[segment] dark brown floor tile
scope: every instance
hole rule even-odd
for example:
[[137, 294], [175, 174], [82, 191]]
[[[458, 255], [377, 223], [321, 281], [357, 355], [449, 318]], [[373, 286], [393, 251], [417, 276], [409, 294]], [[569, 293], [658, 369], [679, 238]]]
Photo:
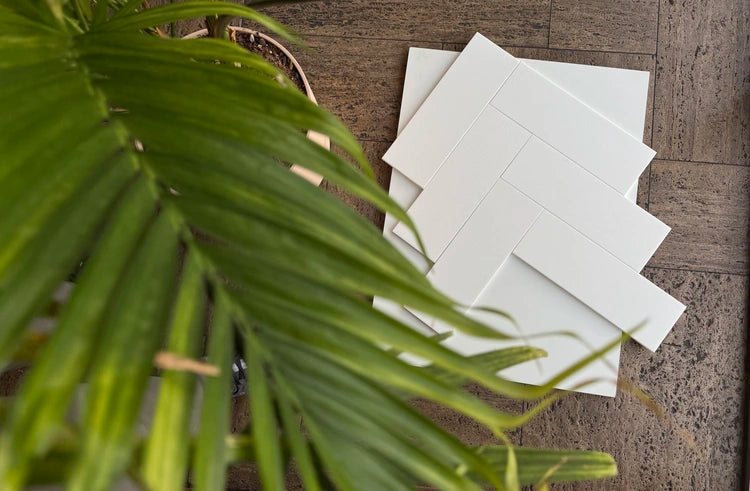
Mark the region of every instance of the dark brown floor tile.
[[750, 164], [750, 35], [750, 3], [746, 0], [717, 0], [709, 2], [701, 0], [661, 0], [657, 69], [654, 144], [660, 158], [679, 160]]
[[672, 230], [649, 264], [654, 266], [718, 272], [748, 273], [748, 241], [750, 229], [750, 168], [744, 166], [694, 163], [667, 161], [653, 161], [652, 166], [649, 211], [670, 226]]
[[244, 431], [250, 422], [248, 400], [246, 395], [237, 397], [233, 397], [231, 411], [232, 416], [231, 425], [231, 433], [240, 433]]
[[[247, 462], [243, 462], [229, 466], [227, 470], [226, 490], [253, 491], [262, 489], [260, 477], [256, 463]], [[286, 472], [284, 489], [287, 491], [302, 491], [305, 489], [298, 475], [294, 469], [294, 465], [292, 462], [292, 468]]]
[[606, 451], [614, 455], [619, 467], [619, 477], [601, 482], [562, 486], [555, 489], [605, 490], [622, 489], [644, 490], [663, 489], [738, 489], [742, 456], [742, 398], [744, 378], [748, 285], [747, 278], [739, 276], [649, 269], [645, 275], [687, 305], [687, 310], [657, 352], [653, 353], [631, 341], [623, 349], [620, 376], [647, 392], [667, 417], [662, 421], [637, 398], [621, 390], [615, 399], [581, 395], [569, 396], [523, 428], [524, 446], [582, 448]]
[[226, 489], [247, 490], [252, 490], [261, 489], [261, 485], [258, 473], [257, 465], [253, 463], [247, 463], [243, 462], [232, 465], [227, 469]]
[[479, 0], [450, 1], [410, 0], [353, 0], [344, 2], [331, 0], [304, 3], [280, 5], [262, 10], [305, 35], [344, 36], [421, 41], [467, 42], [477, 30], [497, 42], [528, 46], [547, 46], [550, 0], [497, 0], [490, 2]]
[[657, 32], [658, 0], [623, 0], [615, 2], [604, 2], [600, 0], [553, 0], [552, 4], [550, 26], [550, 48], [585, 49], [608, 51], [621, 51], [645, 53], [655, 53]]
[[7, 397], [15, 395], [15, 394], [19, 387], [24, 376], [27, 372], [28, 368], [13, 368], [0, 373], [0, 397]]
[[176, 23], [175, 30], [175, 37], [183, 37], [195, 31], [205, 28], [205, 21], [201, 18], [196, 19], [190, 19], [181, 21]]

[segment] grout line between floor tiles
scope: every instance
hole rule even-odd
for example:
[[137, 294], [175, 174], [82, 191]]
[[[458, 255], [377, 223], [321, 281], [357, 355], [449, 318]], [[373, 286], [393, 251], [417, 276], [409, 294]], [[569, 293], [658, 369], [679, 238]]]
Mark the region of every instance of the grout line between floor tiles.
[[548, 49], [550, 48], [551, 44], [551, 32], [552, 20], [553, 4], [553, 0], [550, 0], [549, 14], [548, 23], [548, 40], [547, 45]]
[[[543, 47], [521, 46], [502, 45], [501, 47], [514, 48], [544, 49], [548, 49], [552, 51], [558, 51], [562, 52], [566, 51], [573, 52], [598, 53], [603, 54], [617, 54], [628, 55], [647, 56], [651, 57], [656, 55], [653, 53], [643, 52], [610, 50], [594, 49], [565, 48], [555, 47]], [[464, 43], [456, 43], [459, 44], [466, 44]]]
[[[635, 51], [612, 50], [596, 49], [568, 48], [552, 47], [548, 44], [547, 46], [531, 45], [515, 45], [504, 43], [498, 43], [494, 41], [499, 47], [519, 49], [523, 48], [530, 49], [548, 49], [554, 51], [561, 51], [582, 52], [608, 54], [638, 55], [641, 56], [655, 56], [655, 53]], [[325, 34], [302, 34], [306, 38], [326, 38], [355, 39], [381, 41], [408, 42], [419, 43], [442, 44], [444, 50], [446, 45], [453, 44], [464, 45], [468, 44], [468, 41], [453, 41], [410, 39], [358, 36], [352, 36]]]
[[656, 44], [654, 56], [654, 75], [653, 86], [652, 109], [652, 117], [651, 138], [650, 145], [653, 149], [654, 145], [655, 119], [656, 107], [656, 95], [658, 71], [659, 32], [660, 28], [660, 9], [661, 1], [657, 5], [657, 14], [656, 37]]
[[653, 160], [649, 165], [648, 172], [647, 195], [646, 197], [645, 210], [649, 212], [650, 214], [651, 186], [652, 173], [653, 165]]
[[379, 143], [392, 143], [395, 139], [379, 138], [358, 138], [359, 143], [360, 142]]
[[701, 270], [699, 269], [685, 268], [658, 266], [648, 265], [648, 264], [644, 267], [644, 271], [648, 269], [662, 270], [669, 271], [675, 271], [695, 273], [704, 274], [713, 274], [734, 276], [743, 277], [748, 277], [749, 273], [741, 273], [722, 271]]
[[692, 164], [709, 165], [719, 165], [741, 167], [750, 167], [750, 163], [745, 164], [741, 163], [733, 163], [713, 161], [706, 161], [683, 159], [657, 158], [653, 159], [653, 161], [663, 162], [667, 163], [671, 162], [680, 163]]
[[[598, 49], [564, 48], [552, 47], [548, 45], [523, 44], [517, 45], [505, 43], [492, 42], [503, 48], [526, 49], [547, 49], [555, 51], [588, 52], [592, 53], [613, 54], [648, 56], [654, 56], [655, 53], [635, 51], [609, 50]], [[443, 48], [447, 45], [455, 44], [460, 45], [467, 45], [468, 41], [438, 40], [410, 39], [381, 37], [321, 34], [303, 34], [303, 38], [325, 38], [354, 39], [380, 41], [407, 42], [419, 43], [442, 44]]]
[[[360, 36], [311, 33], [300, 32], [303, 38], [324, 38], [355, 39], [381, 41], [408, 42], [419, 43], [441, 44], [444, 50], [446, 45], [452, 44], [467, 45], [468, 41], [443, 40], [411, 39], [392, 37]], [[655, 56], [655, 53], [647, 52], [618, 50], [596, 49], [572, 48], [562, 48], [550, 46], [550, 36], [548, 31], [548, 40], [547, 45], [541, 45], [527, 44], [515, 45], [504, 43], [495, 43], [504, 48], [548, 49], [555, 51], [589, 52], [591, 53], [635, 55]]]
[[[652, 96], [652, 121], [651, 130], [650, 147], [654, 148], [655, 117], [656, 109], [656, 94], [658, 71], [658, 55], [659, 41], [658, 41], [660, 25], [660, 6], [661, 2], [657, 2], [657, 9], [656, 40], [654, 57], [653, 80], [652, 85], [653, 89]], [[646, 210], [650, 212], [651, 196], [651, 184], [653, 172], [653, 160], [649, 166], [649, 172], [646, 205]]]

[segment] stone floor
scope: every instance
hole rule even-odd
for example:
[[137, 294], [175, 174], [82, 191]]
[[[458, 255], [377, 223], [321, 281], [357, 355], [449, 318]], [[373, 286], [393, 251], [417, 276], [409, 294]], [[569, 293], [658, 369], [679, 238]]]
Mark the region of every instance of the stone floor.
[[[744, 398], [748, 288], [748, 218], [750, 214], [750, 3], [746, 0], [494, 0], [352, 0], [280, 5], [264, 11], [304, 34], [313, 51], [296, 50], [321, 104], [339, 116], [362, 142], [385, 189], [389, 182], [389, 168], [379, 159], [394, 138], [408, 46], [460, 49], [477, 29], [517, 56], [647, 70], [653, 74], [645, 139], [659, 154], [641, 179], [640, 204], [674, 229], [643, 273], [688, 306], [687, 311], [655, 355], [631, 342], [623, 350], [620, 376], [647, 392], [667, 415], [663, 421], [634, 397], [623, 392], [615, 399], [578, 395], [563, 400], [515, 434], [517, 443], [530, 446], [598, 449], [614, 454], [621, 473], [615, 480], [560, 487], [555, 489], [737, 489], [744, 466]], [[487, 430], [447, 410], [424, 404], [424, 410], [469, 443], [492, 442]], [[364, 203], [341, 196], [363, 214], [382, 227], [383, 214]], [[480, 391], [479, 395], [498, 407], [522, 409], [518, 405]]]
[[[727, 490], [740, 488], [746, 460], [745, 378], [748, 301], [750, 186], [750, 0], [351, 0], [279, 5], [264, 11], [304, 34], [312, 51], [296, 50], [321, 104], [339, 116], [362, 142], [384, 188], [388, 187], [390, 170], [379, 158], [395, 137], [404, 68], [409, 45], [458, 50], [478, 30], [517, 56], [647, 70], [653, 74], [644, 140], [658, 150], [657, 158], [640, 180], [639, 204], [674, 228], [643, 273], [688, 306], [686, 312], [655, 355], [631, 342], [623, 348], [620, 376], [649, 394], [667, 416], [661, 420], [639, 400], [623, 391], [614, 399], [583, 395], [568, 396], [514, 434], [515, 443], [531, 446], [597, 449], [613, 453], [619, 465], [619, 477], [606, 481], [554, 487], [558, 489], [695, 490]], [[432, 404], [419, 403], [420, 408], [468, 443], [492, 443], [492, 433], [466, 418]], [[365, 203], [352, 199], [331, 186], [327, 188], [381, 227], [384, 215]], [[252, 467], [232, 470], [229, 487], [253, 490], [256, 481]], [[525, 407], [476, 387], [470, 390], [497, 408], [521, 410]], [[180, 24], [181, 35], [195, 29], [197, 22]], [[3, 380], [0, 393], [6, 394], [16, 378]], [[244, 425], [240, 417], [234, 427]]]

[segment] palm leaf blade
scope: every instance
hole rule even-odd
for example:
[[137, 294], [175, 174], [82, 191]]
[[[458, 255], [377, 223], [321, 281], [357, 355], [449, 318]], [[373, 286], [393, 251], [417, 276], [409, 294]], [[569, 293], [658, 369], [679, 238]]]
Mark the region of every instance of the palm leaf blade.
[[32, 247], [25, 248], [4, 274], [0, 283], [0, 367], [18, 344], [20, 335], [25, 325], [72, 269], [72, 265], [81, 257], [101, 220], [110, 207], [113, 198], [112, 193], [124, 186], [132, 175], [133, 169], [126, 158], [117, 162], [97, 177], [90, 187], [82, 192], [78, 199], [57, 210], [45, 223]]
[[172, 291], [177, 272], [177, 237], [168, 217], [162, 213], [146, 233], [141, 246], [120, 281], [122, 298], [112, 304], [104, 322], [106, 327], [93, 367], [93, 376], [88, 385], [83, 439], [77, 462], [72, 471], [69, 487], [75, 490], [90, 490], [109, 489], [115, 479], [129, 463], [134, 443], [133, 431], [141, 401], [151, 371], [154, 354], [163, 340], [163, 327], [168, 315]]
[[[151, 489], [159, 491], [177, 491], [184, 488], [188, 465], [190, 426], [193, 409], [196, 376], [190, 372], [168, 370], [162, 377], [158, 402], [153, 422], [153, 428], [144, 452], [142, 467], [144, 480]], [[193, 359], [200, 357], [200, 344], [203, 327], [205, 294], [201, 269], [194, 255], [188, 255], [184, 268], [179, 292], [174, 306], [172, 322], [166, 349], [172, 354]]]
[[269, 490], [284, 490], [283, 468], [277, 423], [274, 413], [274, 406], [271, 396], [264, 365], [264, 356], [253, 333], [247, 327], [243, 332], [245, 339], [245, 357], [247, 365], [246, 374], [247, 374], [250, 412], [252, 416], [251, 426], [255, 445], [257, 460], [264, 489]]
[[[551, 467], [560, 466], [550, 477], [548, 482], [567, 482], [585, 479], [602, 479], [616, 475], [617, 467], [612, 457], [606, 453], [580, 450], [551, 450], [520, 447], [513, 447], [514, 454], [517, 461], [519, 480], [521, 484], [537, 484], [544, 476]], [[507, 464], [508, 448], [504, 446], [489, 446], [481, 449], [481, 453], [495, 468], [497, 472], [505, 472]]]
[[144, 179], [132, 184], [99, 240], [97, 247], [85, 267], [70, 300], [62, 311], [56, 330], [21, 388], [11, 415], [3, 429], [0, 456], [0, 480], [19, 486], [28, 471], [29, 459], [45, 450], [63, 419], [71, 397], [89, 364], [98, 336], [100, 321], [119, 276], [153, 213], [153, 199]]
[[230, 368], [232, 361], [232, 322], [227, 301], [223, 295], [219, 295], [215, 302], [207, 355], [208, 362], [220, 368], [220, 375], [206, 379], [204, 389], [204, 401], [201, 410], [200, 428], [193, 458], [194, 478], [193, 484], [199, 491], [224, 490], [226, 474], [227, 455], [224, 439], [229, 431], [231, 403], [231, 375]]

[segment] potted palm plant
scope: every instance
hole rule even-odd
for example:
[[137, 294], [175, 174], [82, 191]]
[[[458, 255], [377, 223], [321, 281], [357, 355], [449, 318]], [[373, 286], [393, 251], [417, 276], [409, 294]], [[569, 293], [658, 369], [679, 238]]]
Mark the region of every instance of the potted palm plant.
[[[442, 489], [518, 488], [522, 484], [608, 477], [617, 471], [610, 456], [595, 452], [527, 449], [511, 446], [506, 434], [559, 396], [550, 389], [565, 373], [542, 388], [512, 383], [495, 374], [499, 369], [544, 355], [532, 347], [509, 348], [477, 357], [462, 357], [372, 308], [366, 296], [381, 296], [428, 313], [476, 336], [508, 337], [462, 314], [392, 247], [369, 222], [283, 165], [292, 161], [412, 224], [407, 215], [379, 188], [357, 141], [336, 118], [317, 106], [263, 59], [221, 39], [174, 40], [150, 34], [155, 26], [197, 16], [226, 15], [247, 17], [292, 42], [295, 38], [282, 26], [246, 6], [198, 0], [142, 10], [142, 1], [1, 0], [0, 9], [0, 211], [0, 367], [28, 356], [31, 366], [14, 397], [3, 401], [0, 419], [0, 481], [3, 490], [21, 489], [29, 483], [63, 482], [72, 490], [107, 490], [125, 476], [148, 490], [183, 489], [189, 469], [195, 489], [223, 489], [227, 464], [238, 461], [256, 461], [264, 489], [281, 489], [291, 461], [307, 489], [408, 489], [421, 482]], [[453, 408], [491, 428], [502, 445], [470, 448], [410, 407], [408, 399], [423, 397]], [[231, 364], [237, 335], [245, 353], [251, 423], [238, 434], [230, 434]], [[56, 316], [56, 327], [36, 351], [24, 349], [35, 334], [29, 324], [84, 257], [84, 263], [71, 294]], [[153, 422], [146, 436], [136, 431], [138, 412], [159, 352], [177, 360], [163, 371]], [[460, 388], [473, 380], [503, 395], [540, 401], [522, 415], [501, 413]], [[196, 388], [196, 361], [205, 353], [207, 364], [197, 435], [189, 432]], [[358, 164], [358, 168], [305, 137], [308, 129], [326, 135]], [[78, 385], [87, 384], [80, 421], [70, 423], [65, 416]], [[398, 352], [409, 352], [431, 362], [425, 369], [401, 362]]]

